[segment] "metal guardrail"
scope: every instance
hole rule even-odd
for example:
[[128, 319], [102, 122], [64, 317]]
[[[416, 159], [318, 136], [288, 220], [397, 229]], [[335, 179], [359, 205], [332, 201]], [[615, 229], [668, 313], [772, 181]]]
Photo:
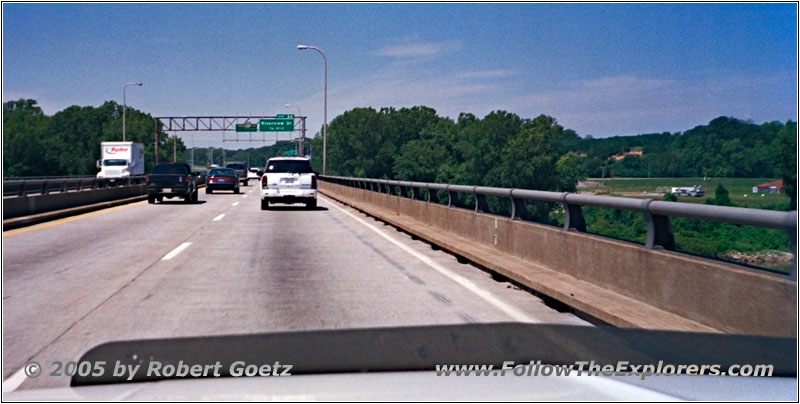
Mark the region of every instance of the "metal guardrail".
[[[675, 250], [676, 246], [671, 224], [670, 217], [680, 217], [784, 230], [788, 233], [793, 254], [796, 260], [797, 246], [796, 232], [797, 228], [797, 211], [786, 212], [746, 208], [718, 206], [653, 200], [580, 194], [559, 192], [460, 185], [330, 176], [319, 176], [320, 180], [362, 189], [406, 197], [429, 202], [439, 203], [438, 193], [432, 191], [445, 191], [448, 196], [447, 206], [457, 206], [458, 193], [472, 194], [475, 199], [474, 212], [490, 213], [486, 197], [491, 196], [509, 198], [511, 202], [511, 220], [529, 220], [525, 200], [558, 203], [562, 204], [565, 215], [564, 229], [586, 232], [586, 225], [582, 210], [582, 206], [594, 206], [604, 208], [641, 212], [644, 216], [647, 226], [647, 237], [644, 247], [651, 249], [660, 246], [668, 250]], [[422, 189], [427, 190], [427, 198], [423, 198]]]
[[64, 193], [68, 192], [92, 190], [107, 188], [120, 187], [144, 184], [146, 176], [136, 176], [117, 178], [99, 178], [88, 176], [73, 176], [75, 177], [45, 178], [3, 179], [3, 197], [23, 197], [34, 194], [45, 195], [56, 192]]

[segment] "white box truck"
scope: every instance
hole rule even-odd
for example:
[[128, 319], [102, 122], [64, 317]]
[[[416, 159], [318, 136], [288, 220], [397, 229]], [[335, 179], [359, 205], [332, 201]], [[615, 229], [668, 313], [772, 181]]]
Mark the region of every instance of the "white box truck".
[[144, 145], [141, 143], [127, 142], [101, 142], [101, 160], [97, 161], [97, 166], [100, 170], [97, 175], [97, 178], [116, 178], [140, 175], [144, 175], [145, 168], [144, 161]]

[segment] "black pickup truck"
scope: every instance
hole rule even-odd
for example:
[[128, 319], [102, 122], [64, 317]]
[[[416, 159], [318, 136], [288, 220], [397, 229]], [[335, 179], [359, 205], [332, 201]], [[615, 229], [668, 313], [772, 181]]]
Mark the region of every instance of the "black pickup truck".
[[168, 198], [181, 197], [188, 203], [196, 203], [198, 200], [197, 181], [198, 173], [193, 173], [189, 164], [183, 163], [162, 163], [156, 165], [151, 173], [146, 177], [146, 190], [148, 197], [148, 203], [153, 204], [157, 199], [160, 203], [164, 197]]

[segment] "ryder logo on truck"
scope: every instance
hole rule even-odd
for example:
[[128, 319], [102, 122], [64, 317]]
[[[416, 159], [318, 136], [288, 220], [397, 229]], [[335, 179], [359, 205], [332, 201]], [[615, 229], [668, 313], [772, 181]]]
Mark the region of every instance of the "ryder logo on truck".
[[119, 152], [127, 152], [128, 150], [128, 148], [124, 147], [109, 147], [111, 148], [106, 148], [106, 153], [111, 154], [115, 154]]

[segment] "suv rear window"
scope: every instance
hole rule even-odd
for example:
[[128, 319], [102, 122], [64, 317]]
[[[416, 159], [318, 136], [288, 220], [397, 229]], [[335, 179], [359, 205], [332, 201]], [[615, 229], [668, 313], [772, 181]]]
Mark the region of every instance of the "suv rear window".
[[273, 161], [269, 161], [267, 166], [265, 172], [270, 173], [283, 173], [287, 172], [296, 173], [312, 173], [312, 169], [309, 160], [275, 160]]
[[189, 174], [190, 172], [189, 166], [184, 164], [159, 164], [154, 167], [152, 174]]

